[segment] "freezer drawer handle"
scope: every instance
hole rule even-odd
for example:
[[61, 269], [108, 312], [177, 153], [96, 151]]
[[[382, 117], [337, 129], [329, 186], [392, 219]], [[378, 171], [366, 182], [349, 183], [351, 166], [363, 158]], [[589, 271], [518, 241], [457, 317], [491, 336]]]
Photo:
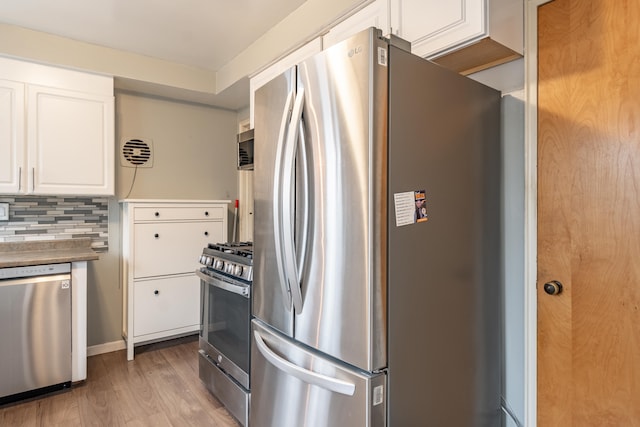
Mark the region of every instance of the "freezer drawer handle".
[[263, 340], [258, 331], [254, 331], [254, 335], [257, 347], [261, 354], [274, 366], [284, 372], [301, 380], [309, 384], [316, 385], [331, 391], [342, 394], [352, 396], [355, 392], [355, 384], [342, 380], [334, 378], [304, 369], [282, 358], [272, 352]]

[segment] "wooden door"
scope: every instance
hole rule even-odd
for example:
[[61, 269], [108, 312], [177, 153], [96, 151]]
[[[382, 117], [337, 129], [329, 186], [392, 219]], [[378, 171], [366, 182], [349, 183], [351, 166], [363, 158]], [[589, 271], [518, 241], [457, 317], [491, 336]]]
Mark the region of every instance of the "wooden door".
[[[636, 0], [556, 0], [539, 7], [538, 228], [538, 426], [640, 426], [640, 2]], [[558, 279], [563, 285], [563, 292], [554, 296], [544, 293], [543, 284]]]

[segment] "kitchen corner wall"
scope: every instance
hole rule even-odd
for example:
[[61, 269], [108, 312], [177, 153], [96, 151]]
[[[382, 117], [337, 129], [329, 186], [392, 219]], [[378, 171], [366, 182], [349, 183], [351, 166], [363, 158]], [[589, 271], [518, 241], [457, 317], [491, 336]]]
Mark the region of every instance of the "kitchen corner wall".
[[[120, 262], [121, 246], [121, 216], [118, 202], [124, 198], [147, 199], [224, 199], [233, 200], [237, 199], [236, 140], [238, 116], [236, 112], [201, 105], [178, 102], [135, 94], [116, 92], [116, 196], [108, 199], [109, 222], [108, 251], [100, 254], [100, 260], [88, 263], [88, 346], [117, 345], [122, 339], [122, 290]], [[120, 149], [122, 141], [131, 138], [151, 139], [153, 143], [153, 167], [136, 169], [120, 165]], [[193, 253], [195, 265], [200, 253]], [[233, 205], [229, 204], [229, 216], [233, 211]]]
[[[524, 86], [524, 60], [520, 59], [468, 76], [475, 80], [502, 91], [502, 216], [503, 230], [502, 234], [503, 296], [503, 331], [502, 389], [503, 397], [520, 422], [525, 419], [525, 315], [525, 257], [524, 251], [525, 183], [524, 119], [525, 115]], [[516, 427], [517, 423], [504, 414], [503, 427]]]

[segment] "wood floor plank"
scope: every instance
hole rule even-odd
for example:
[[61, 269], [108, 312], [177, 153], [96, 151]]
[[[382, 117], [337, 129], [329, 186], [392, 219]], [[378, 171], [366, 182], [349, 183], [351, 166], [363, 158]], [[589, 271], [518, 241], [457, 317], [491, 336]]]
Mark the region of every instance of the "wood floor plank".
[[36, 409], [37, 407], [36, 417], [38, 426], [49, 427], [64, 427], [81, 426], [81, 419], [77, 401], [74, 397], [73, 392], [69, 390], [52, 396], [47, 399], [41, 399], [37, 401]]
[[87, 380], [73, 385], [70, 390], [26, 401], [0, 406], [0, 427], [76, 426], [85, 427], [91, 426], [162, 427], [176, 426], [239, 427], [237, 422], [214, 396], [209, 393], [198, 377], [197, 336], [180, 339], [136, 348], [136, 358], [127, 362], [125, 350], [89, 357], [87, 365]]
[[36, 427], [37, 411], [37, 404], [35, 401], [32, 401], [20, 404], [5, 405], [4, 409], [0, 409], [0, 426], [32, 427]]
[[147, 417], [141, 417], [133, 419], [127, 422], [126, 427], [172, 427], [171, 421], [167, 418], [166, 414], [162, 413], [157, 413], [151, 415]]
[[[198, 365], [197, 360], [190, 356], [194, 350], [197, 354], [197, 342], [195, 345], [185, 346], [175, 346], [161, 350], [163, 355], [180, 377], [187, 378], [194, 376], [198, 377]], [[222, 406], [220, 402], [208, 391], [202, 382], [199, 380], [194, 382], [190, 381], [186, 383], [191, 394], [200, 400], [200, 405], [211, 405], [217, 408]]]
[[207, 411], [204, 410], [185, 382], [167, 361], [159, 351], [148, 355], [153, 358], [155, 363], [162, 363], [165, 369], [156, 369], [152, 371], [153, 375], [149, 375], [150, 381], [159, 389], [163, 390], [160, 396], [164, 409], [172, 423], [178, 425], [213, 425], [214, 421]]
[[113, 386], [114, 398], [120, 411], [123, 422], [127, 423], [138, 418], [147, 418], [157, 413], [161, 409], [159, 404], [160, 400], [156, 388], [149, 382], [145, 376], [146, 369], [144, 365], [144, 360], [135, 360], [131, 362], [127, 362], [125, 352], [116, 352], [103, 355], [104, 364], [110, 367], [109, 376], [111, 382]]

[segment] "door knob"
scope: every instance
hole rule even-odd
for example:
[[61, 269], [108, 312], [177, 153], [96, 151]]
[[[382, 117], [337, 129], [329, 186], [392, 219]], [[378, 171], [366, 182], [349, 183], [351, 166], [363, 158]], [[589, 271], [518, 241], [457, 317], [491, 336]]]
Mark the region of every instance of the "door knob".
[[555, 281], [546, 282], [543, 287], [545, 292], [550, 295], [557, 295], [561, 293], [563, 289], [563, 285], [558, 281], [553, 280]]

